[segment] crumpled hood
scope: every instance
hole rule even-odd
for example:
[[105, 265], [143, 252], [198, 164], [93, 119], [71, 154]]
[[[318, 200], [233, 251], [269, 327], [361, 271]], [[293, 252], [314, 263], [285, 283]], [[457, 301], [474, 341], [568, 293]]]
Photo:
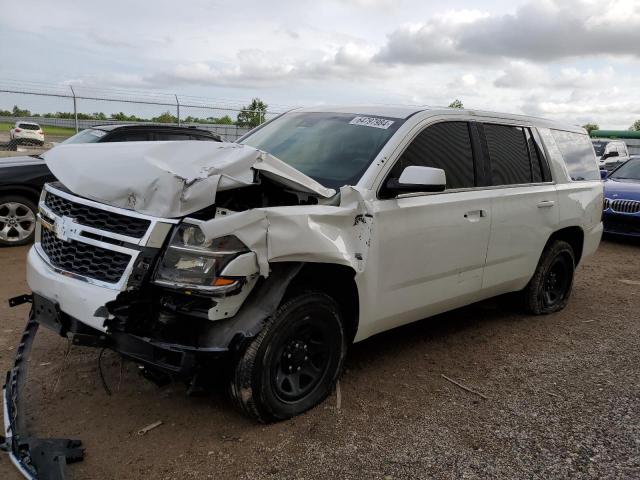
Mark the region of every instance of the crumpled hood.
[[216, 192], [247, 186], [255, 182], [255, 171], [289, 188], [328, 198], [335, 195], [335, 191], [324, 186], [268, 153], [241, 144], [195, 141], [176, 141], [172, 142], [132, 142], [93, 144], [61, 145], [47, 153], [46, 162], [50, 170], [69, 190], [78, 195], [114, 206], [135, 210], [140, 213], [167, 218], [183, 217], [215, 203]]

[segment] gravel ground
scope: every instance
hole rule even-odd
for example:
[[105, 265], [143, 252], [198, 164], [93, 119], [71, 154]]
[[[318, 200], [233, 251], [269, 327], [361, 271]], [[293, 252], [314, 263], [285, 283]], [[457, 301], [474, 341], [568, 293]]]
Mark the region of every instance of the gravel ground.
[[[38, 334], [31, 362], [31, 378], [27, 397], [32, 431], [41, 436], [81, 438], [87, 448], [86, 461], [68, 467], [70, 479], [134, 478], [345, 479], [503, 478], [640, 478], [640, 242], [604, 241], [596, 255], [580, 265], [572, 298], [564, 312], [542, 318], [522, 315], [504, 299], [491, 300], [388, 332], [353, 346], [340, 385], [340, 407], [335, 393], [324, 404], [293, 420], [267, 426], [254, 424], [237, 414], [221, 392], [205, 397], [188, 397], [182, 384], [158, 388], [140, 377], [134, 364], [121, 364], [115, 353], [104, 354], [105, 376], [114, 393], [107, 396], [97, 374], [97, 351], [73, 347], [65, 361], [66, 341], [44, 330]], [[26, 305], [12, 310], [1, 303], [0, 369], [8, 369], [28, 311]], [[2, 299], [25, 292], [24, 267], [26, 248], [0, 249], [3, 277], [0, 293]], [[6, 457], [0, 457], [0, 479], [19, 479]], [[467, 392], [443, 378], [443, 374], [469, 387], [487, 398]], [[159, 420], [164, 424], [141, 437], [138, 429]]]

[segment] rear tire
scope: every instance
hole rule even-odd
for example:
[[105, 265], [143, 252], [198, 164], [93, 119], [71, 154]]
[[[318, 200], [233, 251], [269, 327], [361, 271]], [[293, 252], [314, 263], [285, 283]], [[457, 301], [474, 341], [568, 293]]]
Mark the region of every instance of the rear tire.
[[343, 366], [346, 350], [346, 339], [339, 307], [332, 298], [322, 292], [305, 292], [288, 300], [267, 320], [263, 329], [247, 346], [235, 363], [230, 382], [230, 395], [239, 408], [248, 416], [264, 423], [287, 419], [306, 411], [322, 402], [332, 391]]
[[564, 241], [556, 240], [549, 244], [543, 252], [533, 277], [523, 291], [524, 299], [524, 305], [528, 312], [537, 315], [549, 314], [563, 309], [568, 302], [572, 289], [575, 267], [575, 257], [572, 247]]
[[37, 214], [37, 207], [35, 203], [28, 198], [18, 195], [6, 195], [0, 197], [0, 246], [14, 246], [25, 245], [32, 242], [35, 236], [35, 229]]

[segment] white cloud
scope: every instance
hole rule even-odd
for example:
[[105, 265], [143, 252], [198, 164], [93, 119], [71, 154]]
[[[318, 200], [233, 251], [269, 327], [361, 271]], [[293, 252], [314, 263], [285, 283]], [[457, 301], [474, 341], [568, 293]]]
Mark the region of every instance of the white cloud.
[[389, 34], [387, 43], [376, 58], [384, 62], [414, 64], [470, 62], [485, 62], [491, 58], [512, 58], [536, 60], [550, 60], [587, 55], [627, 55], [640, 57], [640, 50], [636, 47], [640, 42], [640, 2], [627, 0], [613, 0], [602, 2], [583, 0], [542, 0], [527, 2], [511, 14], [491, 15], [477, 11], [461, 10], [434, 17], [419, 27], [400, 27]]
[[[66, 83], [87, 87], [111, 87], [174, 91], [187, 95], [244, 99], [259, 95], [269, 103], [286, 104], [396, 102], [444, 105], [459, 97], [467, 107], [550, 116], [575, 123], [585, 118], [610, 126], [628, 126], [640, 99], [640, 0], [495, 0], [480, 2], [457, 0], [448, 4], [415, 0], [334, 0], [323, 2], [280, 0], [269, 2], [248, 0], [232, 9], [214, 0], [190, 0], [189, 9], [176, 9], [172, 0], [155, 0], [153, 9], [144, 2], [113, 0], [78, 9], [72, 0], [32, 0], [34, 15], [25, 23], [23, 14], [14, 9], [0, 15], [0, 54], [6, 67], [2, 74], [31, 81]], [[30, 51], [30, 56], [23, 56], [9, 46], [19, 44]]]

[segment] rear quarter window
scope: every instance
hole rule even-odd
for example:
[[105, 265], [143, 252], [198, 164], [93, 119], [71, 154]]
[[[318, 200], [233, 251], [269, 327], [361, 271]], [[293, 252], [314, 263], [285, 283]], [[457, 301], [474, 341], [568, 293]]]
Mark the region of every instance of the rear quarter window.
[[562, 156], [572, 181], [599, 180], [600, 176], [591, 140], [587, 135], [576, 133], [557, 130], [551, 130], [551, 133]]

